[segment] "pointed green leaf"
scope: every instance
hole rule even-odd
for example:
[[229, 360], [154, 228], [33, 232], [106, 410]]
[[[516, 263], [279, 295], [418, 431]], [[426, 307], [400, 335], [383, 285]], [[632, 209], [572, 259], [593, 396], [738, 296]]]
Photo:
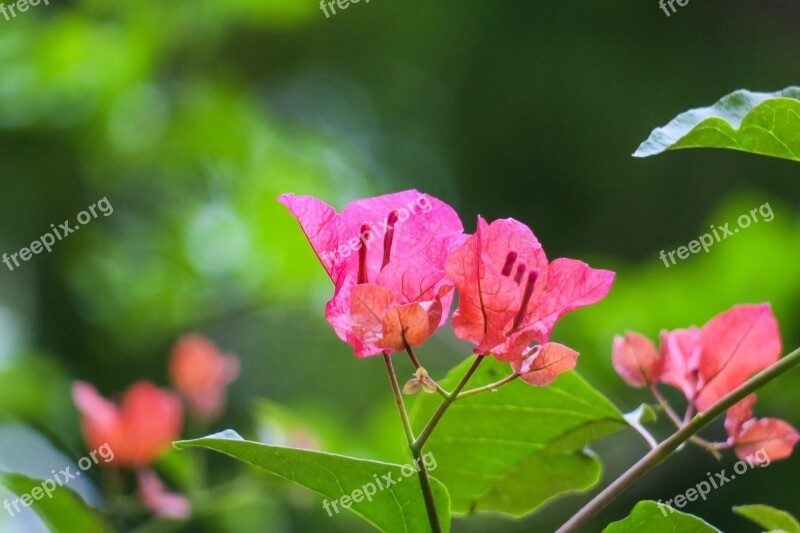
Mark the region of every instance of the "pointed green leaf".
[[[504, 385], [494, 392], [485, 392], [460, 399], [451, 405], [425, 446], [437, 459], [436, 477], [448, 486], [454, 512], [489, 511], [522, 517], [552, 498], [567, 492], [588, 489], [599, 481], [601, 466], [597, 458], [583, 447], [594, 440], [628, 427], [620, 412], [573, 371], [562, 375], [549, 387], [535, 387], [518, 380]], [[488, 385], [506, 377], [511, 371], [508, 365], [487, 357], [467, 384], [467, 389]], [[442, 399], [426, 395], [417, 399], [412, 410], [412, 424], [417, 435]], [[473, 362], [470, 358], [450, 372], [441, 385], [451, 390]]]
[[786, 533], [800, 533], [800, 524], [790, 513], [765, 505], [746, 505], [733, 508], [734, 512], [750, 520], [769, 531], [782, 531]]
[[[323, 496], [331, 507], [327, 514], [334, 515], [334, 500], [340, 500], [345, 495], [352, 499], [349, 509], [382, 531], [404, 533], [430, 530], [427, 513], [416, 471], [409, 465], [400, 465], [353, 458], [329, 453], [267, 445], [244, 440], [235, 432], [229, 431], [194, 440], [175, 442], [176, 448], [203, 447], [223, 453], [245, 462], [262, 468], [278, 476], [305, 487]], [[450, 505], [446, 488], [435, 479], [431, 479], [440, 522], [444, 531], [449, 531], [450, 515]], [[357, 502], [352, 497], [355, 490], [361, 491]], [[367, 500], [365, 494], [374, 490], [375, 494]], [[335, 508], [341, 511], [343, 504], [339, 501]], [[385, 476], [389, 476], [393, 484], [388, 485], [389, 481]]]
[[637, 157], [645, 157], [676, 149], [687, 148], [723, 148], [800, 161], [800, 87], [791, 87], [774, 93], [758, 93], [742, 90], [727, 95], [711, 107], [695, 109], [682, 113], [665, 126], [654, 130], [648, 139], [642, 143], [633, 155]]
[[692, 515], [675, 510], [652, 501], [641, 501], [634, 508], [628, 517], [620, 521], [615, 522], [604, 528], [603, 533], [639, 533], [643, 531], [650, 533], [673, 533], [677, 532], [686, 533], [721, 533], [718, 529], [713, 527], [701, 519]]

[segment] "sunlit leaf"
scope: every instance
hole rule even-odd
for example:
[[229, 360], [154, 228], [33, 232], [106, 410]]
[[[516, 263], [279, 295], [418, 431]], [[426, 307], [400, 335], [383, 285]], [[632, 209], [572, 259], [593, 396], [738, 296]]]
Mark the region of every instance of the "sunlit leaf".
[[635, 157], [645, 157], [661, 153], [667, 150], [686, 148], [723, 148], [800, 161], [800, 87], [792, 87], [773, 93], [756, 93], [741, 89], [726, 96], [710, 107], [695, 109], [682, 113], [665, 126], [654, 130], [648, 139], [642, 143], [634, 154]]
[[636, 533], [644, 531], [651, 533], [674, 533], [679, 531], [683, 533], [720, 533], [720, 531], [699, 518], [658, 504], [652, 501], [643, 501], [638, 503], [627, 518], [613, 523], [604, 529], [602, 533]]
[[[600, 461], [583, 447], [594, 440], [629, 426], [615, 407], [574, 372], [566, 372], [548, 387], [533, 387], [518, 380], [503, 386], [495, 392], [486, 392], [457, 400], [444, 415], [425, 448], [437, 458], [438, 466], [434, 475], [448, 487], [454, 512], [490, 511], [519, 516], [529, 513], [545, 502], [564, 493], [588, 489], [598, 482], [601, 470]], [[471, 379], [467, 388], [489, 385], [511, 373], [509, 366], [488, 357]], [[412, 412], [412, 423], [417, 435], [441, 400], [439, 396], [426, 395], [417, 399]], [[450, 390], [472, 363], [469, 358], [439, 383]]]
[[754, 522], [769, 531], [782, 531], [786, 533], [800, 533], [800, 524], [790, 513], [765, 505], [746, 505], [733, 508], [734, 512]]

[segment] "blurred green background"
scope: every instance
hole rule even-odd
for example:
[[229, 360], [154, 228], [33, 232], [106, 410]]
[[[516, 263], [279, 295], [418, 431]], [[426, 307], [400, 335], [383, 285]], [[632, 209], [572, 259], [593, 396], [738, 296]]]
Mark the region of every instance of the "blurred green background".
[[[619, 272], [611, 297], [562, 321], [554, 338], [581, 351], [579, 372], [626, 411], [648, 398], [624, 385], [609, 365], [612, 335], [634, 329], [654, 338], [660, 329], [700, 324], [736, 303], [770, 301], [779, 320], [786, 349], [800, 345], [800, 175], [798, 164], [732, 152], [693, 150], [638, 161], [629, 155], [650, 132], [687, 108], [705, 106], [737, 88], [770, 91], [799, 84], [800, 6], [790, 0], [691, 2], [668, 19], [654, 0], [610, 2], [371, 1], [358, 3], [326, 19], [315, 0], [199, 0], [188, 3], [82, 0], [35, 6], [0, 26], [0, 251], [11, 254], [105, 196], [115, 209], [11, 272], [0, 264], [0, 422], [33, 428], [66, 454], [80, 458], [84, 450], [68, 386], [74, 378], [90, 381], [109, 397], [142, 377], [166, 386], [166, 358], [176, 337], [200, 330], [242, 360], [243, 374], [233, 385], [227, 416], [208, 430], [233, 427], [247, 437], [280, 440], [310, 434], [322, 448], [386, 460], [403, 460], [399, 426], [380, 359], [356, 360], [323, 319], [323, 305], [333, 292], [294, 219], [273, 198], [283, 192], [315, 195], [340, 208], [355, 198], [412, 188], [425, 191], [454, 205], [472, 232], [476, 215], [517, 218], [531, 225], [551, 258], [568, 255]], [[252, 472], [229, 491], [209, 498], [187, 531], [353, 531], [367, 528], [353, 517], [328, 518], [316, 497]], [[731, 505], [763, 502], [800, 515], [794, 488], [800, 473], [797, 457], [741, 478], [686, 508], [726, 531], [758, 531], [730, 512]], [[689, 447], [653, 472], [585, 529], [590, 532], [623, 517], [639, 499], [669, 499], [736, 461], [729, 454], [721, 464]], [[668, 269], [657, 256], [768, 201], [776, 216]], [[586, 495], [562, 498], [522, 522], [487, 516], [455, 520], [453, 531], [550, 531], [579, 508]], [[756, 415], [780, 417], [800, 426], [800, 375], [795, 371], [761, 392]], [[609, 482], [646, 451], [638, 438], [626, 433], [597, 443]], [[436, 378], [470, 351], [444, 329], [417, 354]], [[213, 457], [211, 474], [223, 484], [242, 469], [227, 458]], [[36, 460], [32, 449], [3, 445], [4, 461]]]

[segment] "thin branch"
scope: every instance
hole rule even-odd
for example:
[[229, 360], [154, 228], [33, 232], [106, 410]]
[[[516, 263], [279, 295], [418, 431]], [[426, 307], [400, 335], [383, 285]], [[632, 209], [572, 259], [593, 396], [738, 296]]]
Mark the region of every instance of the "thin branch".
[[453, 403], [485, 357], [484, 355], [479, 355], [476, 359], [449, 396], [443, 400], [432, 417], [411, 447], [412, 451], [420, 451], [442, 417], [451, 404]]
[[483, 392], [490, 391], [494, 391], [498, 388], [503, 385], [511, 382], [521, 376], [521, 374], [515, 373], [503, 379], [491, 384], [466, 391], [462, 392], [457, 395], [457, 399], [459, 399]]
[[414, 448], [415, 441], [409, 418], [404, 403], [402, 393], [399, 386], [390, 356], [389, 354], [384, 353], [384, 358], [391, 383], [396, 403], [402, 422], [408, 445], [418, 467], [418, 477], [423, 495], [430, 524], [432, 533], [441, 533], [442, 529], [440, 524], [433, 494], [429, 475], [426, 467], [420, 455], [420, 450]]
[[707, 410], [698, 414], [686, 425], [646, 455], [589, 502], [576, 514], [558, 529], [556, 533], [572, 533], [577, 531], [599, 512], [629, 488], [645, 474], [666, 459], [685, 442], [732, 406], [763, 386], [800, 364], [800, 347], [773, 365], [754, 376], [739, 387], [716, 402]]

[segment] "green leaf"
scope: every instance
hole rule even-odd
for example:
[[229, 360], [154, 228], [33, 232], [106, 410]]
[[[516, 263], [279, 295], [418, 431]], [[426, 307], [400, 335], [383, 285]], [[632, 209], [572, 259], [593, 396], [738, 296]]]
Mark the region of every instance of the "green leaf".
[[770, 531], [782, 531], [786, 533], [800, 533], [800, 524], [790, 513], [765, 505], [746, 505], [732, 508], [734, 512], [754, 522]]
[[[33, 512], [44, 522], [53, 533], [70, 532], [100, 533], [111, 530], [96, 511], [90, 507], [75, 493], [65, 487], [59, 487], [51, 479], [51, 484], [57, 487], [50, 492], [51, 497], [43, 490], [41, 481], [31, 479], [20, 474], [1, 473], [0, 478], [0, 484], [18, 496], [26, 495], [31, 498], [29, 507], [25, 507], [19, 502], [18, 506], [22, 512]], [[39, 495], [39, 499], [32, 498]]]
[[[495, 392], [485, 392], [463, 398], [454, 402], [439, 423], [425, 447], [437, 460], [436, 476], [449, 488], [453, 512], [490, 511], [516, 516], [525, 515], [552, 498], [567, 492], [588, 489], [599, 481], [601, 465], [592, 453], [583, 449], [591, 441], [628, 427], [627, 423], [615, 407], [574, 372], [566, 372], [548, 387], [534, 387], [517, 380], [502, 386]], [[467, 384], [467, 389], [488, 385], [510, 374], [509, 366], [487, 357]], [[419, 433], [442, 399], [437, 396], [425, 395], [418, 398], [411, 413], [415, 434]], [[451, 390], [473, 362], [471, 357], [453, 370], [440, 384]]]
[[683, 533], [720, 533], [720, 531], [699, 518], [658, 504], [652, 501], [641, 501], [634, 508], [628, 517], [620, 521], [612, 523], [604, 529], [602, 533], [638, 533], [644, 531], [648, 533], [673, 533], [679, 531]]
[[[328, 500], [338, 500], [347, 494], [349, 498], [356, 489], [362, 491], [359, 502], [353, 501], [349, 509], [382, 531], [391, 532], [414, 532], [425, 531], [430, 528], [422, 494], [415, 470], [407, 466], [354, 458], [321, 452], [273, 446], [244, 440], [235, 432], [229, 431], [194, 440], [175, 442], [176, 448], [202, 447], [217, 451], [262, 468], [276, 475], [305, 487], [323, 496]], [[438, 480], [432, 479], [433, 492], [443, 530], [448, 532], [450, 519], [450, 503], [446, 488]], [[365, 500], [364, 491], [375, 489], [375, 494], [370, 497], [371, 501]], [[386, 487], [388, 475], [395, 484]], [[329, 502], [331, 509], [327, 514], [334, 515], [333, 502]], [[385, 480], [376, 488], [377, 480]], [[341, 511], [341, 501], [335, 507]]]
[[676, 149], [705, 147], [714, 148], [723, 148], [800, 161], [800, 87], [792, 87], [773, 93], [758, 93], [742, 90], [727, 95], [711, 107], [690, 110], [679, 115], [664, 127], [655, 129], [647, 140], [642, 143], [633, 155], [637, 157], [645, 157]]

